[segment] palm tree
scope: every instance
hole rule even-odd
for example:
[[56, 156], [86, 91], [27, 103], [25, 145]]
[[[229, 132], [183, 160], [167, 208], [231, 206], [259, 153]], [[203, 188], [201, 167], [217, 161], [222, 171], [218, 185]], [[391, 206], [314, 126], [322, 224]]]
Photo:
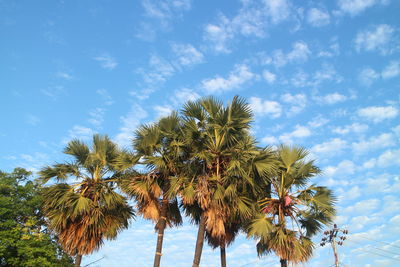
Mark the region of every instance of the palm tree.
[[[276, 161], [273, 152], [269, 146], [265, 148], [252, 148], [247, 150], [250, 154], [244, 154], [244, 160], [248, 163], [241, 168], [247, 172], [246, 176], [252, 178], [252, 184], [246, 183], [236, 184], [236, 188], [240, 188], [242, 186], [248, 186], [250, 190], [247, 190], [247, 197], [254, 200], [251, 211], [254, 215], [258, 210], [257, 200], [257, 196], [270, 196], [270, 183], [266, 181], [265, 177], [267, 177], [274, 170]], [[234, 214], [229, 214], [224, 224], [225, 230], [224, 236], [214, 237], [206, 230], [206, 239], [209, 245], [214, 249], [218, 247], [220, 248], [221, 267], [227, 267], [226, 256], [226, 248], [233, 243], [240, 231], [244, 230], [246, 225], [248, 225], [249, 218], [248, 216], [240, 217], [240, 213], [235, 212]]]
[[331, 223], [335, 213], [334, 203], [336, 199], [328, 188], [309, 184], [309, 180], [319, 174], [320, 170], [314, 165], [314, 161], [306, 159], [308, 152], [302, 148], [282, 145], [276, 150], [277, 168], [274, 175], [270, 176], [268, 180], [271, 184], [271, 197], [262, 197], [260, 203], [261, 211], [252, 221], [248, 229], [248, 235], [259, 239], [257, 246], [257, 251], [259, 256], [273, 252], [280, 257], [281, 266], [287, 266], [288, 262], [298, 263], [308, 261], [312, 255], [314, 246], [310, 238], [315, 234], [322, 229], [323, 226]]
[[141, 163], [146, 165], [148, 173], [136, 173], [128, 178], [122, 185], [122, 190], [135, 199], [138, 207], [138, 211], [144, 218], [152, 220], [156, 223], [156, 230], [158, 230], [158, 234], [156, 250], [154, 261], [154, 266], [159, 267], [162, 254], [162, 248], [164, 233], [166, 226], [181, 225], [182, 221], [176, 197], [170, 197], [167, 193], [170, 186], [170, 178], [176, 176], [180, 165], [185, 154], [184, 144], [182, 140], [181, 129], [181, 121], [176, 113], [172, 113], [170, 116], [160, 119], [157, 123], [150, 125], [143, 125], [136, 130], [136, 135], [133, 141], [134, 148]]
[[252, 119], [252, 113], [248, 104], [241, 98], [235, 97], [230, 104], [225, 107], [222, 103], [211, 97], [207, 97], [194, 102], [190, 101], [186, 103], [183, 109], [184, 131], [184, 136], [189, 155], [181, 169], [179, 176], [171, 180], [170, 194], [179, 193], [182, 199], [183, 205], [186, 209], [195, 210], [199, 209], [198, 218], [191, 218], [198, 223], [198, 231], [193, 266], [199, 267], [206, 229], [212, 238], [219, 239], [224, 238], [229, 217], [235, 214], [242, 218], [249, 217], [252, 213], [252, 203], [248, 197], [248, 191], [252, 189], [253, 180], [246, 170], [247, 163], [252, 157], [255, 150], [254, 141], [249, 134], [249, 130]]
[[[68, 253], [76, 256], [75, 266], [80, 266], [82, 255], [89, 254], [100, 248], [103, 243], [104, 239], [114, 239], [120, 231], [128, 227], [129, 221], [134, 215], [133, 209], [128, 204], [126, 198], [115, 191], [116, 182], [120, 172], [117, 162], [121, 152], [113, 142], [106, 136], [94, 135], [91, 149], [84, 143], [78, 140], [70, 141], [63, 153], [73, 156], [73, 161], [65, 163], [60, 163], [45, 167], [39, 172], [41, 180], [45, 183], [54, 178], [57, 183], [46, 188], [44, 195], [43, 211], [48, 219], [49, 226], [57, 235], [61, 244]], [[70, 182], [73, 177], [78, 181]]]

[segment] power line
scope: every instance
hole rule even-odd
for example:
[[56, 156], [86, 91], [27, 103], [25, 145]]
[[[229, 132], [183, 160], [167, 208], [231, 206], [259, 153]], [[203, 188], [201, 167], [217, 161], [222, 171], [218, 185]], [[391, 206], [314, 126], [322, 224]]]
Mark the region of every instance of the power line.
[[360, 248], [360, 250], [365, 252], [377, 255], [388, 258], [392, 260], [400, 261], [400, 259], [391, 257], [386, 255], [383, 255], [379, 253], [377, 253], [373, 251], [369, 251], [362, 248]]
[[357, 236], [359, 237], [373, 241], [379, 243], [377, 242], [381, 243], [391, 246], [395, 247], [400, 248], [400, 246], [394, 245], [388, 242], [376, 240], [369, 238], [361, 236]]
[[[382, 249], [378, 247], [373, 246], [369, 244], [367, 244], [367, 246], [372, 247], [372, 248], [380, 250], [384, 252], [393, 254], [397, 256], [400, 256], [400, 254], [395, 252], [390, 251], [383, 249]], [[348, 241], [359, 244], [364, 245], [365, 245], [365, 244], [358, 242], [357, 242], [353, 240], [348, 240]]]

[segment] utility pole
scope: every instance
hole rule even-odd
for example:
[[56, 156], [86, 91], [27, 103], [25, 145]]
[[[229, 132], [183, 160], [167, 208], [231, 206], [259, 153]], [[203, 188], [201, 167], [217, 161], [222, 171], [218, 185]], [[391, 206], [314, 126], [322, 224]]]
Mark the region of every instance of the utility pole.
[[[348, 234], [348, 230], [338, 228], [336, 224], [335, 223], [333, 229], [324, 232], [325, 237], [323, 237], [320, 245], [323, 246], [327, 243], [331, 243], [334, 254], [335, 260], [335, 267], [339, 267], [339, 259], [336, 245], [343, 245], [343, 241], [346, 240], [346, 236], [344, 235]], [[338, 238], [340, 239], [337, 243], [336, 239]], [[341, 236], [337, 235], [341, 234]]]

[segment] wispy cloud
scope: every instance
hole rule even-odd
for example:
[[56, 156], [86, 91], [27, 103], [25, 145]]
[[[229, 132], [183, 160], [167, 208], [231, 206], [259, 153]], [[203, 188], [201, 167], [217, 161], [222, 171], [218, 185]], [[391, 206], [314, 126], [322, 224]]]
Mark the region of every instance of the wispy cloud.
[[203, 54], [192, 45], [190, 44], [179, 44], [176, 43], [172, 44], [172, 49], [176, 56], [177, 56], [177, 60], [180, 65], [185, 66], [190, 66], [198, 64], [203, 62], [204, 58]]
[[255, 113], [262, 116], [266, 115], [271, 117], [272, 118], [277, 118], [281, 116], [282, 112], [282, 108], [280, 103], [275, 101], [265, 100], [262, 99], [257, 97], [251, 97], [249, 102], [250, 106]]
[[308, 137], [312, 135], [312, 133], [310, 129], [308, 127], [300, 125], [296, 125], [294, 130], [292, 132], [288, 132], [283, 134], [279, 136], [279, 140], [283, 143], [290, 144], [294, 142], [294, 139], [298, 139]]
[[158, 118], [163, 117], [170, 115], [173, 111], [173, 108], [171, 106], [167, 105], [163, 106], [159, 105], [157, 105], [153, 107], [154, 111], [158, 114], [157, 115]]
[[399, 61], [391, 61], [382, 71], [381, 75], [383, 79], [388, 79], [393, 78], [400, 75], [400, 65]]
[[329, 105], [335, 104], [338, 103], [343, 102], [349, 99], [349, 97], [344, 95], [337, 92], [336, 92], [322, 96], [314, 96], [313, 99], [318, 103], [324, 105], [328, 104]]
[[64, 138], [63, 137], [62, 143], [65, 144], [67, 143], [73, 139], [77, 139], [85, 141], [90, 140], [93, 136], [93, 135], [97, 133], [96, 131], [90, 128], [84, 126], [78, 125], [74, 125], [68, 132], [68, 136]]
[[108, 106], [113, 104], [114, 102], [113, 98], [111, 96], [107, 90], [105, 89], [100, 89], [95, 92], [103, 99], [104, 103], [104, 104]]
[[311, 25], [315, 27], [321, 27], [329, 24], [330, 22], [330, 16], [328, 12], [324, 10], [316, 8], [311, 8], [308, 12], [307, 18], [307, 22]]
[[66, 93], [66, 91], [63, 86], [52, 86], [54, 87], [49, 87], [45, 89], [42, 89], [41, 92], [45, 95], [49, 97], [54, 100], [56, 100], [62, 95]]
[[288, 116], [290, 116], [296, 114], [300, 112], [306, 107], [307, 103], [307, 96], [304, 94], [295, 94], [285, 93], [287, 94], [283, 94], [281, 97], [282, 102], [292, 105], [290, 106]]
[[276, 79], [276, 74], [275, 74], [268, 70], [264, 70], [262, 75], [263, 77], [267, 82], [267, 83], [271, 84], [275, 83]]
[[299, 63], [307, 61], [310, 55], [311, 55], [311, 51], [308, 46], [304, 41], [298, 41], [292, 44], [292, 50], [291, 50], [286, 53], [284, 53], [281, 49], [275, 50], [272, 52], [270, 57], [266, 59], [266, 63], [268, 64], [272, 64], [277, 67], [282, 67], [289, 63]]
[[360, 14], [368, 8], [372, 7], [375, 5], [388, 3], [388, 1], [386, 0], [339, 0], [338, 3], [339, 9], [343, 12], [353, 16]]
[[159, 20], [164, 26], [168, 26], [169, 21], [175, 17], [181, 15], [181, 13], [190, 10], [191, 6], [191, 0], [176, 0], [172, 1], [150, 0], [141, 0], [142, 6], [145, 12], [145, 16]]
[[348, 147], [348, 144], [346, 140], [339, 138], [334, 138], [329, 140], [313, 146], [311, 149], [312, 153], [316, 154], [319, 156], [324, 157], [337, 155], [344, 151], [344, 149]]
[[188, 101], [193, 101], [199, 98], [200, 96], [198, 93], [190, 89], [186, 88], [183, 88], [179, 90], [175, 90], [173, 97], [171, 97], [171, 101], [174, 102], [175, 105], [178, 105], [184, 103]]
[[74, 77], [69, 73], [65, 71], [58, 71], [56, 74], [57, 77], [67, 80], [72, 80]]
[[191, 0], [176, 0], [172, 1], [154, 0], [141, 0], [142, 8], [143, 6], [145, 20], [138, 24], [141, 25], [137, 28], [136, 37], [143, 40], [148, 41], [154, 41], [156, 37], [158, 31], [163, 31], [170, 30], [172, 26], [172, 22], [178, 18], [181, 18], [183, 14], [191, 9]]
[[245, 1], [242, 1], [242, 6], [236, 15], [231, 18], [229, 18], [223, 14], [219, 15], [217, 23], [206, 25], [204, 31], [204, 39], [210, 43], [214, 51], [218, 52], [227, 53], [231, 52], [230, 48], [228, 44], [237, 36], [262, 38], [266, 36], [266, 30], [270, 24], [277, 24], [290, 18], [291, 6], [288, 1], [284, 0], [258, 1], [249, 0]]
[[392, 41], [394, 36], [395, 29], [391, 26], [387, 24], [380, 24], [363, 31], [360, 31], [357, 35], [354, 41], [356, 51], [360, 52], [363, 51], [369, 51], [367, 52], [377, 51], [384, 55], [389, 54], [393, 52], [393, 46]]
[[146, 111], [140, 106], [134, 103], [131, 107], [130, 111], [125, 115], [120, 117], [120, 122], [121, 120], [122, 125], [119, 130], [119, 132], [114, 138], [117, 143], [118, 144], [122, 147], [127, 147], [130, 145], [134, 132], [138, 126], [139, 126], [143, 119], [147, 117], [148, 115]]
[[390, 133], [384, 133], [377, 136], [370, 137], [370, 138], [366, 140], [362, 140], [357, 142], [353, 142], [352, 145], [353, 152], [356, 154], [363, 154], [367, 152], [379, 149], [387, 148], [393, 146], [397, 144], [394, 134]]
[[99, 62], [101, 67], [108, 70], [112, 70], [117, 67], [118, 64], [115, 58], [107, 54], [104, 54], [97, 56], [93, 58], [94, 60]]
[[42, 120], [38, 117], [32, 114], [27, 114], [26, 117], [26, 122], [31, 125], [33, 126], [37, 126], [40, 122]]
[[89, 116], [90, 116], [88, 120], [89, 123], [98, 128], [100, 128], [104, 120], [104, 116], [105, 110], [104, 108], [95, 108], [89, 112]]
[[218, 76], [213, 77], [215, 78], [207, 79], [202, 81], [202, 87], [209, 93], [220, 93], [224, 91], [227, 91], [238, 88], [244, 84], [258, 77], [255, 73], [251, 72], [251, 71], [247, 65], [242, 64], [240, 65], [236, 65], [227, 78], [225, 78]]
[[366, 86], [370, 86], [380, 77], [378, 73], [373, 69], [369, 67], [364, 67], [360, 72], [358, 78], [361, 84], [362, 84]]
[[351, 133], [358, 133], [356, 134], [362, 133], [368, 130], [369, 128], [369, 126], [365, 124], [357, 123], [358, 122], [352, 124], [336, 127], [332, 130], [333, 133], [337, 133], [338, 134], [343, 135]]
[[383, 121], [392, 119], [398, 116], [399, 112], [398, 108], [397, 108], [393, 106], [368, 106], [370, 107], [361, 108], [357, 110], [357, 112], [358, 116], [359, 116], [375, 123], [378, 123]]

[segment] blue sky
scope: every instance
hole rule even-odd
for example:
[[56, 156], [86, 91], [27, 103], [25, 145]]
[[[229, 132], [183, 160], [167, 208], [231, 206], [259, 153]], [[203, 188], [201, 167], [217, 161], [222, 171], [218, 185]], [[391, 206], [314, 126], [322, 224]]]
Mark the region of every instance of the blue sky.
[[[261, 145], [273, 145], [281, 142], [304, 145], [325, 173], [314, 182], [331, 187], [339, 198], [337, 223], [351, 232], [349, 239], [339, 250], [342, 262], [348, 266], [395, 266], [400, 262], [400, 202], [399, 198], [400, 132], [399, 80], [400, 76], [400, 21], [398, 17], [400, 2], [392, 0], [344, 0], [330, 1], [246, 0], [218, 1], [180, 0], [158, 1], [154, 0], [124, 1], [97, 0], [77, 1], [0, 1], [0, 79], [1, 113], [0, 144], [2, 148], [0, 168], [7, 172], [18, 166], [35, 171], [44, 165], [67, 159], [61, 152], [66, 143], [74, 137], [89, 141], [93, 133], [107, 134], [123, 147], [129, 146], [132, 133], [139, 124], [153, 121], [175, 109], [179, 109], [185, 101], [212, 94], [226, 102], [235, 95], [245, 96], [255, 112], [254, 133]], [[84, 264], [105, 256], [105, 258], [92, 266], [151, 266], [156, 240], [152, 224], [139, 219], [115, 241], [109, 242], [98, 252], [84, 259]], [[189, 266], [192, 260], [196, 233], [194, 228], [186, 221], [183, 227], [166, 231], [163, 266]], [[267, 263], [279, 263], [273, 256], [257, 260], [254, 241], [241, 236], [228, 250], [228, 266], [263, 266]], [[334, 262], [330, 247], [316, 249], [315, 258], [306, 266], [329, 266]], [[219, 266], [219, 252], [206, 247], [203, 254], [201, 266]]]

